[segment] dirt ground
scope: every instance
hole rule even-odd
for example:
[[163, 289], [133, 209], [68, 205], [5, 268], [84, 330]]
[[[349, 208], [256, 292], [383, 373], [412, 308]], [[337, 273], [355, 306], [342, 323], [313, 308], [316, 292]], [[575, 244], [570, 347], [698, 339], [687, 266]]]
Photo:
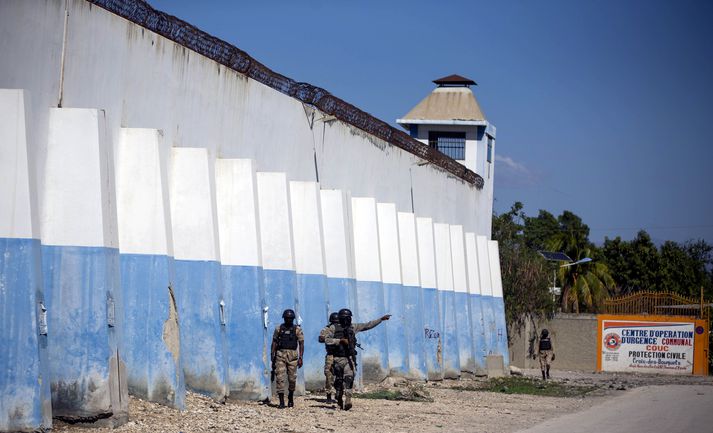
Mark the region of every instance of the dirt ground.
[[[585, 409], [606, 401], [608, 396], [620, 395], [628, 389], [641, 386], [674, 384], [683, 385], [713, 385], [713, 377], [684, 377], [570, 372], [554, 371], [552, 380], [566, 385], [579, 386], [596, 386], [597, 390], [582, 397], [549, 397], [465, 390], [481, 385], [485, 378], [467, 378], [455, 381], [431, 382], [422, 388], [434, 401], [425, 402], [355, 399], [352, 411], [341, 411], [334, 405], [327, 405], [323, 396], [313, 394], [296, 398], [296, 408], [282, 410], [257, 402], [231, 402], [220, 404], [197, 394], [189, 393], [186, 399], [186, 410], [182, 412], [132, 397], [130, 403], [130, 422], [112, 431], [119, 433], [150, 432], [369, 432], [377, 433], [398, 432], [469, 432], [506, 433], [522, 430], [549, 419]], [[55, 421], [54, 432], [110, 432], [110, 429], [90, 429]], [[414, 386], [404, 381], [387, 379], [383, 385], [366, 387], [365, 392], [380, 389], [407, 389]], [[540, 371], [524, 370], [525, 375], [535, 377]]]

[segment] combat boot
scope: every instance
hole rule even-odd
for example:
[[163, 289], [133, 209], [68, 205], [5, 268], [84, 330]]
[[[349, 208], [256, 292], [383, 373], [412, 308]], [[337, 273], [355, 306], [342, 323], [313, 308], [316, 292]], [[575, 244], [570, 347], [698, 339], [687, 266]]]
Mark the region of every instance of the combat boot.
[[288, 404], [287, 404], [290, 408], [294, 407], [294, 402], [293, 398], [294, 394], [294, 391], [289, 391], [288, 396]]
[[351, 398], [351, 394], [347, 394], [345, 400], [343, 409], [346, 410], [350, 410], [352, 407]]
[[332, 395], [331, 393], [327, 393], [326, 403], [329, 404], [335, 403], [334, 402], [333, 398], [332, 400]]
[[343, 409], [344, 405], [343, 402], [343, 393], [342, 391], [338, 391], [336, 396], [337, 398], [337, 402], [340, 409]]
[[542, 375], [542, 379], [545, 380], [546, 380], [546, 375], [545, 370], [543, 370], [541, 371]]
[[280, 409], [284, 409], [286, 406], [285, 407], [284, 397], [284, 393], [280, 393], [278, 394], [279, 400], [279, 404], [278, 408]]
[[550, 377], [550, 366], [548, 366], [550, 365], [546, 366], [546, 378], [549, 379]]

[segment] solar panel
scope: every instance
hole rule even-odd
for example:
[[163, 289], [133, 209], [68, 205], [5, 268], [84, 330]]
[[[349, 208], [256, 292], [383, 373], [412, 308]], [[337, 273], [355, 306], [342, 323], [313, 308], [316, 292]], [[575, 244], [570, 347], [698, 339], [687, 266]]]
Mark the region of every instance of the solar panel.
[[573, 260], [563, 252], [560, 252], [538, 251], [546, 260], [555, 261], [563, 261], [570, 262]]

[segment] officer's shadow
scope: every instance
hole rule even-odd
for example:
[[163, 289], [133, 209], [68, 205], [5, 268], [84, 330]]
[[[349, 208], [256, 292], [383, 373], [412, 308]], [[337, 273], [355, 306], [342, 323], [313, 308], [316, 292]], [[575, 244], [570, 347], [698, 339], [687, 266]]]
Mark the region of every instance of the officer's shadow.
[[309, 397], [304, 399], [306, 401], [320, 403], [318, 404], [310, 404], [310, 407], [326, 409], [332, 410], [336, 410], [338, 408], [337, 407], [336, 403], [327, 403], [327, 399], [325, 398]]

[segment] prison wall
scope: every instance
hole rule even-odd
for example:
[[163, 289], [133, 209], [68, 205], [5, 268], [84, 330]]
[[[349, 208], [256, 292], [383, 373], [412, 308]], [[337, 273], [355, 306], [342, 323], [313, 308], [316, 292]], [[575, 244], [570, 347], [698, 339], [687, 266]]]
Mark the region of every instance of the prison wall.
[[[1, 178], [0, 241], [5, 253], [0, 259], [3, 323], [0, 342], [13, 349], [0, 355], [0, 431], [50, 429], [52, 416], [74, 421], [118, 425], [128, 418], [128, 393], [182, 410], [187, 389], [223, 402], [226, 398], [263, 399], [270, 396], [271, 342], [285, 308], [294, 309], [305, 334], [305, 363], [299, 371], [298, 392], [322, 388], [324, 347], [316, 340], [330, 313], [349, 307], [359, 323], [390, 315], [392, 319], [359, 336], [359, 381], [377, 382], [391, 375], [433, 380], [459, 377], [462, 371], [483, 372], [486, 354], [506, 353], [500, 276], [496, 245], [489, 245], [492, 193], [466, 174], [458, 175], [418, 151], [412, 152], [297, 99], [262, 81], [254, 79], [86, 0], [10, 0], [0, 4], [0, 55], [13, 61], [0, 63], [0, 89], [0, 123]], [[132, 0], [116, 0], [112, 5], [144, 7]]]

